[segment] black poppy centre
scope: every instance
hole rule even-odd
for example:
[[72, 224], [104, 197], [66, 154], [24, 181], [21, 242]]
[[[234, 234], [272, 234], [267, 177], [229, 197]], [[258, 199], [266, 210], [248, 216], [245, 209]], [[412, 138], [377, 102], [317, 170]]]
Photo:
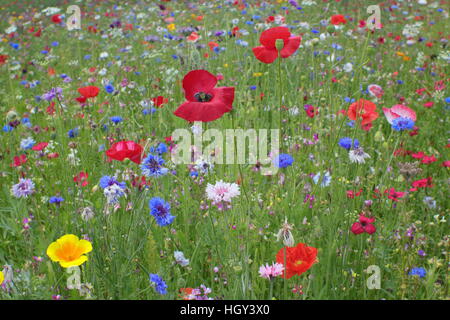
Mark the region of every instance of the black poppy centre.
[[213, 96], [211, 94], [202, 92], [197, 92], [199, 93], [194, 94], [194, 98], [199, 102], [208, 102], [212, 100]]

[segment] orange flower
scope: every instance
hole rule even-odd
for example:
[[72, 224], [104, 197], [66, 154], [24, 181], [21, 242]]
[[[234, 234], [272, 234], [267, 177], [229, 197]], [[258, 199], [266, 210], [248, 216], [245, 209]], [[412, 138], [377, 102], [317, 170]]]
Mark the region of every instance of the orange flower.
[[72, 234], [68, 234], [63, 236], [56, 241], [50, 244], [47, 250], [47, 254], [52, 261], [59, 262], [63, 268], [68, 268], [74, 266], [78, 266], [82, 264], [88, 260], [87, 256], [83, 254], [92, 251], [92, 244], [88, 241], [83, 239], [79, 240], [79, 238]]
[[348, 116], [351, 120], [356, 120], [362, 118], [361, 126], [363, 126], [368, 124], [377, 119], [379, 115], [376, 111], [376, 105], [372, 102], [364, 99], [360, 99], [356, 102], [351, 104], [347, 112]]
[[[313, 247], [309, 247], [302, 243], [298, 243], [296, 247], [284, 247], [277, 253], [276, 258], [276, 262], [285, 265], [285, 270], [282, 277], [288, 279], [295, 275], [300, 275], [310, 269], [312, 265], [316, 262], [317, 253], [317, 249]], [[286, 257], [284, 256], [286, 251]]]

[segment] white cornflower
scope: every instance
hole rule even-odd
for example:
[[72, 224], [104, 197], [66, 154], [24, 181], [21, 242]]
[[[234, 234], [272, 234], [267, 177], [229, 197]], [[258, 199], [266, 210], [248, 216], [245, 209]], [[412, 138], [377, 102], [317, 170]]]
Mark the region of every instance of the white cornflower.
[[351, 162], [354, 163], [365, 163], [365, 159], [368, 158], [370, 158], [370, 155], [364, 152], [363, 148], [361, 147], [357, 147], [359, 148], [352, 149], [349, 153], [349, 157]]
[[174, 253], [174, 257], [176, 261], [176, 263], [182, 265], [180, 266], [184, 267], [188, 265], [189, 265], [189, 259], [186, 259], [183, 252], [179, 251], [175, 251]]
[[106, 196], [108, 204], [114, 204], [118, 203], [119, 200], [118, 199], [125, 194], [123, 189], [118, 185], [116, 184], [114, 184], [109, 186], [104, 189], [104, 195]]

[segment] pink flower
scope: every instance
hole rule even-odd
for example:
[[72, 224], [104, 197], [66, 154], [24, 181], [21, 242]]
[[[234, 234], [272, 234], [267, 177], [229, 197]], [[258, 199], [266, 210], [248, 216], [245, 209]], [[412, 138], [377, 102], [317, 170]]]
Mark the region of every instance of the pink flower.
[[406, 118], [408, 118], [415, 122], [416, 120], [416, 113], [411, 109], [403, 105], [399, 104], [395, 105], [391, 108], [382, 108], [388, 122], [392, 125], [394, 119], [401, 117]]
[[377, 98], [381, 98], [383, 96], [384, 92], [382, 88], [378, 85], [374, 84], [372, 84], [368, 86], [368, 90], [371, 95], [376, 97]]
[[369, 234], [371, 234], [375, 233], [376, 229], [374, 225], [371, 223], [375, 222], [375, 218], [371, 218], [365, 217], [362, 213], [359, 218], [359, 222], [355, 222], [352, 226], [351, 228], [351, 232], [355, 234], [360, 234], [365, 232]]
[[270, 280], [275, 277], [279, 276], [283, 274], [284, 268], [283, 264], [278, 263], [274, 262], [270, 267], [268, 264], [260, 266], [259, 273], [262, 278], [265, 278]]

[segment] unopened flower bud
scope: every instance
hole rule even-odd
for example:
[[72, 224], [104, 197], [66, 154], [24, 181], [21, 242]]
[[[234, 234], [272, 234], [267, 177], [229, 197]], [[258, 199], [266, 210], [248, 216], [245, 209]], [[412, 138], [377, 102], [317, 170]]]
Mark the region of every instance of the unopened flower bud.
[[275, 46], [278, 51], [281, 51], [284, 47], [284, 40], [282, 39], [276, 39]]

